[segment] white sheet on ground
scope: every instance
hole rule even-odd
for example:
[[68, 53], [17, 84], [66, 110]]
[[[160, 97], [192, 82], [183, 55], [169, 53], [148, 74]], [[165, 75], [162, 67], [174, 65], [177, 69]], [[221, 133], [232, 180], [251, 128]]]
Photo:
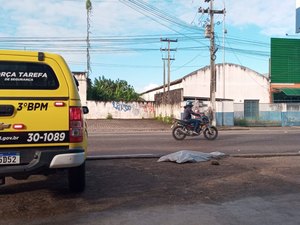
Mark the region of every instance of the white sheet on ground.
[[158, 159], [158, 162], [164, 162], [169, 161], [178, 163], [193, 162], [202, 162], [207, 161], [225, 156], [225, 154], [220, 152], [216, 152], [206, 153], [195, 151], [186, 150], [182, 150], [180, 151], [163, 156]]

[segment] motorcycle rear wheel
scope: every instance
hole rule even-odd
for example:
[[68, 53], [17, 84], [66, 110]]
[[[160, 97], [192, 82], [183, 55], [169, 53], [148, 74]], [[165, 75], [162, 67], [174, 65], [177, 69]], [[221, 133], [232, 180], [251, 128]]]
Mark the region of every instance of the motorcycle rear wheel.
[[182, 140], [185, 139], [186, 135], [184, 131], [182, 126], [178, 126], [174, 127], [172, 131], [172, 136], [173, 134], [174, 139], [178, 140]]
[[218, 131], [216, 127], [212, 126], [213, 127], [207, 128], [204, 130], [204, 137], [208, 140], [214, 140], [216, 139], [218, 135]]

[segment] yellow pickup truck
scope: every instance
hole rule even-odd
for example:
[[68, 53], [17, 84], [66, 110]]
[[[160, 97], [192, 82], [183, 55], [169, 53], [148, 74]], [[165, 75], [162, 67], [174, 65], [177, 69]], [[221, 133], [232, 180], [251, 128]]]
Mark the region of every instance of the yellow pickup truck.
[[83, 114], [88, 112], [87, 107], [82, 107], [75, 79], [63, 58], [60, 55], [41, 52], [37, 52], [6, 50], [0, 50], [0, 184], [5, 184], [5, 177], [12, 177], [16, 179], [26, 179], [31, 175], [40, 174], [47, 175], [58, 170], [67, 169], [68, 175], [69, 187], [71, 191], [80, 192], [84, 190], [85, 186], [85, 165], [87, 146], [87, 129]]

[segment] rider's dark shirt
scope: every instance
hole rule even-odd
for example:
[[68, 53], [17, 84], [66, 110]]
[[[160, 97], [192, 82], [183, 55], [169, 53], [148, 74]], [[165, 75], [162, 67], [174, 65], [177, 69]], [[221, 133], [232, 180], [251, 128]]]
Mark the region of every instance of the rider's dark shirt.
[[192, 107], [185, 107], [183, 114], [183, 120], [190, 120], [191, 119], [191, 115], [199, 115], [196, 113], [194, 113], [192, 109], [190, 108]]

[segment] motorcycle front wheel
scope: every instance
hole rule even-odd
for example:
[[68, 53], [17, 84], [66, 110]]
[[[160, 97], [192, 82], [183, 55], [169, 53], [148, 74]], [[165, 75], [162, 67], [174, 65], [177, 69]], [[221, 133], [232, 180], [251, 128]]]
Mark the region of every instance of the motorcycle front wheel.
[[181, 126], [177, 126], [175, 127], [174, 127], [172, 131], [172, 136], [173, 134], [174, 139], [179, 140], [183, 140], [186, 136], [186, 134], [183, 129], [185, 129]]
[[208, 140], [212, 140], [216, 139], [218, 135], [218, 131], [216, 127], [212, 126], [210, 128], [206, 128], [204, 131], [204, 137]]

